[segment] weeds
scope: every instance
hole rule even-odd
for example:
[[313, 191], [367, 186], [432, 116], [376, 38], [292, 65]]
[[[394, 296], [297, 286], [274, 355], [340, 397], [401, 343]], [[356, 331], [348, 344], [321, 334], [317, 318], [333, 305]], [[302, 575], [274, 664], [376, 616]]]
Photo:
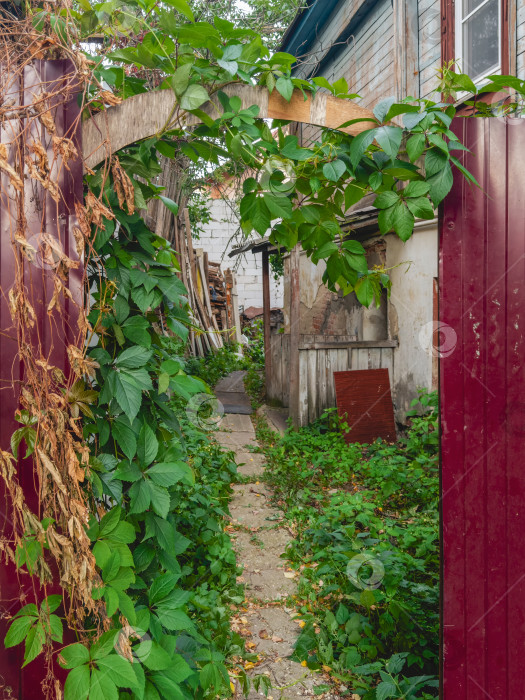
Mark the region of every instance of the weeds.
[[305, 624], [295, 647], [294, 658], [312, 669], [328, 672], [342, 695], [355, 693], [367, 700], [433, 698], [437, 695], [439, 558], [438, 541], [438, 465], [437, 400], [435, 394], [422, 394], [414, 404], [410, 428], [398, 444], [392, 445], [379, 440], [370, 445], [345, 444], [340, 431], [332, 430], [333, 414], [328, 413], [315, 425], [296, 432], [289, 431], [272, 446], [268, 432], [259, 430], [259, 438], [266, 442], [267, 478], [297, 534], [285, 553], [291, 566], [300, 572], [296, 605]]

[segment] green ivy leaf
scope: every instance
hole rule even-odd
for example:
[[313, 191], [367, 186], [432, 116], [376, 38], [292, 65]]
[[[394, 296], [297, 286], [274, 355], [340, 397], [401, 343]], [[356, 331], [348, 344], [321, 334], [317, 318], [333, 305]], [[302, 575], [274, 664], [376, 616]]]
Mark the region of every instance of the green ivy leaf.
[[215, 694], [219, 691], [223, 685], [223, 678], [218, 668], [217, 664], [210, 662], [204, 666], [200, 671], [200, 683], [203, 689], [206, 690], [212, 689]]
[[139, 433], [137, 445], [137, 455], [143, 466], [147, 466], [151, 464], [157, 455], [159, 447], [159, 444], [151, 427], [146, 423], [144, 423]]
[[167, 609], [167, 607], [162, 607], [162, 614], [158, 619], [165, 628], [171, 631], [190, 631], [194, 629], [194, 624], [187, 614], [180, 610]]
[[417, 159], [421, 157], [425, 149], [426, 142], [426, 138], [424, 134], [415, 134], [408, 139], [406, 145], [407, 152], [411, 162], [414, 163]]
[[272, 217], [273, 218], [290, 219], [293, 213], [291, 200], [286, 197], [265, 193], [263, 196], [264, 201]]
[[142, 392], [133, 378], [128, 373], [118, 373], [115, 379], [115, 397], [120, 407], [131, 423], [139, 413], [142, 402]]
[[[177, 68], [173, 75], [168, 78], [169, 83], [174, 91], [177, 97], [181, 96], [187, 88], [189, 84], [190, 75], [193, 67], [192, 63], [187, 63]], [[172, 155], [167, 157], [172, 157], [176, 154], [173, 151]]]
[[130, 513], [142, 513], [147, 510], [150, 505], [151, 499], [151, 492], [149, 482], [143, 480], [134, 483], [129, 489], [130, 500]]
[[36, 618], [28, 616], [22, 616], [14, 619], [11, 624], [7, 633], [4, 639], [4, 645], [6, 649], [17, 645], [24, 641], [30, 629], [35, 622]]
[[181, 481], [184, 481], [190, 485], [195, 484], [195, 477], [192, 469], [185, 463], [181, 461], [180, 462], [158, 463], [148, 469], [147, 474], [154, 482], [160, 486], [168, 487], [172, 486]]
[[414, 226], [414, 216], [404, 203], [400, 200], [395, 206], [393, 210], [393, 226], [394, 230], [401, 240], [405, 241], [409, 239], [412, 234]]
[[276, 87], [277, 91], [281, 94], [284, 99], [290, 102], [293, 94], [294, 88], [293, 84], [291, 79], [282, 76], [277, 79], [276, 83]]
[[113, 422], [111, 431], [114, 438], [128, 459], [131, 459], [135, 456], [137, 447], [135, 434], [129, 424], [129, 421], [125, 418], [119, 417]]
[[175, 215], [177, 215], [179, 209], [178, 204], [177, 204], [171, 199], [162, 195], [159, 195], [159, 198], [164, 204], [168, 209], [169, 211]]
[[385, 191], [387, 192], [380, 193], [375, 199], [373, 204], [376, 208], [381, 209], [385, 209], [390, 207], [396, 204], [399, 200], [399, 196], [397, 192], [391, 191]]
[[148, 597], [151, 605], [157, 603], [165, 598], [174, 588], [180, 576], [168, 573], [157, 576], [154, 580], [149, 591]]
[[329, 180], [333, 182], [337, 182], [343, 175], [346, 171], [346, 164], [341, 159], [337, 159], [330, 162], [324, 164], [323, 169], [323, 173], [325, 177]]
[[94, 644], [90, 647], [90, 658], [96, 661], [107, 656], [111, 653], [118, 638], [118, 631], [113, 629], [102, 634]]
[[159, 374], [158, 381], [158, 393], [160, 394], [165, 393], [169, 386], [170, 378], [169, 374], [163, 372]]
[[132, 369], [142, 367], [151, 359], [152, 352], [142, 347], [137, 346], [133, 346], [120, 353], [115, 361], [116, 367]]
[[150, 483], [149, 485], [151, 496], [151, 504], [153, 509], [159, 517], [166, 519], [170, 509], [170, 495], [166, 489], [154, 483]]
[[76, 643], [65, 647], [61, 650], [59, 659], [63, 668], [72, 669], [82, 665], [88, 663], [90, 658], [88, 649], [82, 644]]
[[148, 320], [142, 316], [135, 315], [130, 317], [123, 323], [122, 328], [125, 337], [131, 341], [147, 348], [151, 347], [151, 337], [148, 331], [150, 324]]
[[118, 700], [119, 694], [116, 686], [107, 670], [102, 671], [96, 668], [91, 671], [91, 677], [89, 693], [89, 700]]
[[209, 96], [203, 85], [193, 84], [186, 89], [180, 100], [181, 108], [190, 111], [196, 109], [209, 100]]
[[375, 291], [373, 281], [371, 276], [367, 275], [358, 280], [355, 286], [355, 292], [357, 297], [361, 304], [368, 308], [374, 300], [375, 295]]
[[112, 653], [106, 657], [98, 660], [97, 664], [100, 670], [110, 676], [112, 680], [118, 687], [133, 688], [137, 687], [137, 678], [129, 661], [120, 655]]
[[439, 204], [451, 190], [453, 183], [453, 175], [449, 160], [447, 161], [442, 170], [441, 170], [430, 177], [427, 181], [430, 187], [430, 196], [436, 208]]
[[45, 640], [45, 632], [42, 623], [39, 622], [29, 629], [26, 638], [23, 668], [38, 656], [42, 651]]
[[402, 192], [403, 196], [408, 197], [419, 197], [423, 196], [427, 194], [429, 190], [429, 184], [423, 181], [411, 181], [408, 185]]
[[74, 668], [67, 676], [64, 688], [64, 700], [86, 700], [90, 690], [90, 668], [86, 665], [82, 665]]
[[350, 158], [353, 168], [355, 169], [358, 163], [369, 146], [373, 143], [377, 129], [373, 128], [362, 132], [353, 138], [350, 148]]
[[399, 696], [399, 694], [395, 684], [391, 681], [383, 681], [376, 687], [376, 700], [386, 700], [389, 698], [395, 698]]
[[186, 0], [165, 0], [166, 4], [172, 7], [179, 12], [192, 22], [196, 21], [190, 6]]
[[351, 207], [359, 202], [364, 197], [366, 192], [364, 188], [355, 184], [351, 184], [346, 187], [345, 192], [345, 207], [347, 210]]
[[416, 218], [429, 219], [433, 219], [435, 215], [434, 209], [431, 204], [429, 200], [425, 197], [417, 197], [419, 198], [407, 199], [406, 201], [407, 207]]
[[163, 670], [169, 668], [172, 662], [172, 658], [157, 642], [150, 640], [145, 640], [134, 648], [134, 652], [137, 659], [149, 669], [155, 671]]
[[403, 134], [403, 130], [401, 127], [387, 126], [382, 126], [375, 130], [375, 139], [390, 159], [392, 161], [394, 161], [399, 151]]

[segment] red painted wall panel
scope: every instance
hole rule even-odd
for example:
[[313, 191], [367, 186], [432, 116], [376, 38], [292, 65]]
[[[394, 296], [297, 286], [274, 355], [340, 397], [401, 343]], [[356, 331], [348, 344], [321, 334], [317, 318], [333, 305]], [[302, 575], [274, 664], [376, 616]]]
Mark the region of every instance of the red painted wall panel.
[[440, 358], [442, 450], [442, 579], [443, 697], [447, 700], [499, 700], [523, 697], [521, 677], [525, 630], [525, 473], [522, 462], [525, 451], [525, 335], [525, 172], [522, 163], [525, 152], [525, 122], [521, 120], [487, 119], [456, 119], [455, 131], [472, 152], [463, 154], [464, 164], [475, 176], [483, 189], [474, 188], [458, 177], [443, 207], [440, 249], [440, 322], [453, 328], [457, 342], [454, 352]]
[[[0, 449], [9, 450], [11, 434], [19, 426], [13, 418], [18, 405], [18, 391], [24, 380], [24, 368], [17, 355], [16, 331], [9, 312], [7, 295], [15, 280], [15, 259], [12, 247], [16, 222], [16, 207], [6, 174], [0, 175], [0, 391]], [[82, 166], [81, 161], [69, 162], [69, 170], [54, 156], [50, 136], [36, 120], [30, 127], [22, 122], [28, 142], [35, 136], [45, 146], [50, 164], [54, 161], [53, 172], [63, 195], [58, 205], [41, 186], [33, 180], [26, 179], [26, 237], [37, 250], [42, 232], [46, 232], [58, 240], [65, 254], [73, 260], [78, 260], [72, 227], [76, 223], [74, 201], [83, 201]], [[47, 313], [47, 306], [53, 294], [53, 270], [39, 261], [36, 265], [24, 260], [24, 281], [37, 316], [32, 342], [50, 363], [68, 372], [66, 345], [76, 342], [78, 306], [82, 299], [82, 267], [70, 271], [68, 286], [75, 301], [61, 299], [62, 312]], [[25, 700], [40, 700], [44, 697], [41, 684], [46, 672], [43, 660], [37, 659], [21, 671], [23, 647], [4, 650], [3, 640], [7, 627], [5, 616], [13, 615], [20, 607], [20, 592], [25, 593], [28, 603], [41, 598], [42, 594], [38, 587], [35, 592], [28, 576], [18, 575], [15, 569], [2, 561], [0, 568], [0, 698], [19, 698]], [[42, 84], [51, 93], [65, 76], [73, 74], [74, 68], [70, 61], [47, 61], [38, 61], [24, 69], [23, 82], [3, 72], [2, 79], [10, 82], [14, 100], [18, 103], [22, 89], [26, 103], [31, 102], [31, 93], [39, 91]], [[72, 138], [81, 154], [79, 107], [73, 90], [67, 103], [58, 105], [53, 113], [58, 135]], [[35, 507], [37, 502], [32, 459], [18, 461], [18, 473], [28, 501]], [[8, 538], [12, 532], [9, 505], [0, 484], [0, 513], [2, 534]], [[20, 125], [15, 122], [4, 122], [0, 131], [0, 142], [8, 144], [12, 142]]]

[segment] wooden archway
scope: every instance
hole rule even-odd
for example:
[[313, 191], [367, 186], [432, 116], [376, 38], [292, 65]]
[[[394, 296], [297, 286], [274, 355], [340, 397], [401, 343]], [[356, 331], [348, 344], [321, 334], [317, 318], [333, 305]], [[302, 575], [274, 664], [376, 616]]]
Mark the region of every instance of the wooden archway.
[[[175, 99], [172, 90], [149, 91], [127, 99], [120, 104], [95, 115], [84, 123], [82, 131], [84, 163], [86, 167], [92, 168], [123, 147], [157, 134], [167, 126], [175, 127], [179, 124], [187, 126], [197, 125], [200, 121], [196, 116], [186, 113], [179, 123], [174, 117]], [[259, 117], [264, 118], [282, 119], [336, 129], [355, 135], [371, 127], [369, 121], [374, 118], [373, 112], [348, 100], [319, 93], [314, 97], [308, 96], [306, 100], [300, 91], [295, 91], [289, 103], [275, 90], [270, 94], [266, 88], [241, 85], [228, 85], [223, 90], [229, 97], [237, 96], [241, 99], [243, 110], [255, 104], [259, 107]], [[222, 110], [217, 98], [213, 98], [201, 108], [212, 117], [216, 117]], [[340, 129], [341, 125], [356, 118], [362, 121]]]

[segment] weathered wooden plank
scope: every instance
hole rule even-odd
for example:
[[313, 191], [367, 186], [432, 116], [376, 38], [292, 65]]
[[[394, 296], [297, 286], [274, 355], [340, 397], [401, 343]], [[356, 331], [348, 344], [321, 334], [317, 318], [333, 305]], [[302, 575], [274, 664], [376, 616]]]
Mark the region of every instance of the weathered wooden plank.
[[307, 382], [308, 396], [308, 418], [309, 422], [315, 421], [319, 414], [319, 396], [318, 387], [317, 364], [317, 360], [318, 352], [315, 350], [310, 350], [303, 353], [307, 358], [308, 370]]
[[[196, 116], [179, 110], [174, 94], [170, 89], [143, 93], [124, 100], [120, 105], [108, 109], [95, 115], [83, 123], [83, 154], [86, 167], [92, 168], [125, 146], [143, 140], [168, 128], [197, 125], [200, 121]], [[296, 89], [289, 103], [275, 91], [270, 95], [266, 88], [243, 85], [231, 85], [223, 87], [223, 91], [230, 96], [239, 96], [244, 109], [256, 104], [259, 108], [259, 117], [291, 120], [302, 123], [311, 123], [337, 129], [344, 123], [356, 119], [373, 119], [372, 112], [348, 100], [335, 98], [330, 95], [319, 93], [313, 98], [309, 95], [306, 100], [300, 91]], [[214, 97], [200, 108], [215, 118], [222, 108], [218, 98]], [[340, 130], [355, 135], [371, 127], [367, 121], [362, 121]]]
[[368, 369], [368, 349], [364, 348], [358, 349], [357, 362], [357, 367], [354, 369]]
[[409, 95], [417, 97], [419, 91], [418, 68], [418, 0], [399, 0], [393, 4], [394, 11], [393, 22], [394, 36], [398, 39], [394, 43], [394, 69], [396, 96], [400, 100]]
[[326, 350], [317, 350], [316, 353], [317, 373], [318, 377], [317, 383], [318, 409], [320, 414], [328, 404], [327, 391], [327, 379], [325, 370], [326, 364]]
[[374, 341], [354, 341], [315, 342], [313, 343], [304, 343], [300, 345], [300, 350], [340, 349], [349, 348], [389, 348], [398, 346], [398, 341], [394, 340]]
[[369, 348], [369, 363], [368, 365], [369, 369], [377, 369], [381, 368], [381, 352], [382, 352], [380, 348]]
[[298, 426], [304, 426], [308, 424], [309, 401], [308, 396], [309, 391], [308, 380], [308, 352], [299, 352], [299, 390], [298, 413]]
[[283, 404], [286, 408], [290, 406], [290, 386], [289, 382], [290, 372], [290, 334], [282, 334], [282, 373], [281, 377], [283, 393]]
[[394, 349], [390, 348], [382, 348], [381, 351], [381, 368], [389, 369], [389, 375], [391, 384], [393, 387], [394, 356]]
[[336, 405], [335, 398], [335, 391], [333, 375], [333, 358], [334, 350], [325, 350], [325, 362], [326, 386], [326, 397], [327, 407], [333, 407]]

